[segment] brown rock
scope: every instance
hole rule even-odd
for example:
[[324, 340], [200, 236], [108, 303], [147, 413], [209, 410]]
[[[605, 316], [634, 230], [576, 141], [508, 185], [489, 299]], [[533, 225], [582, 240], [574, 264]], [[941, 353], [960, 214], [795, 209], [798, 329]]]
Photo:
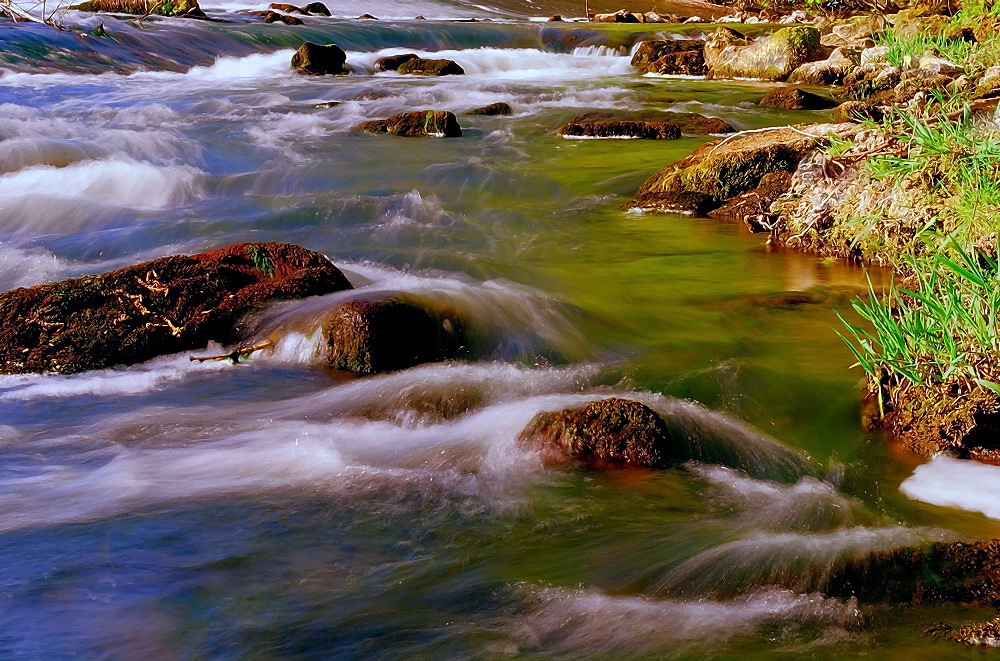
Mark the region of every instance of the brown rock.
[[298, 7], [289, 4], [277, 3], [271, 3], [268, 8], [279, 12], [290, 13], [295, 13], [304, 14], [307, 13]]
[[711, 218], [744, 222], [751, 232], [766, 232], [771, 230], [774, 218], [770, 211], [771, 204], [776, 201], [779, 197], [790, 190], [792, 177], [792, 173], [784, 171], [767, 173], [761, 179], [758, 187], [735, 196], [720, 207], [708, 213]]
[[321, 45], [310, 42], [304, 42], [292, 57], [291, 68], [303, 74], [316, 75], [340, 75], [347, 72], [344, 66], [346, 59], [346, 53], [336, 44]]
[[538, 414], [519, 435], [518, 442], [522, 447], [539, 450], [546, 464], [555, 465], [577, 462], [596, 468], [631, 467], [638, 468], [665, 468], [679, 463], [667, 425], [657, 412], [638, 402], [619, 398], [610, 398], [590, 403], [585, 406]]
[[446, 111], [423, 110], [396, 114], [384, 120], [377, 120], [365, 122], [356, 126], [356, 130], [379, 134], [386, 133], [406, 137], [419, 137], [423, 136], [438, 137], [459, 137], [463, 134], [456, 117], [453, 113]]
[[797, 25], [783, 28], [765, 37], [749, 42], [740, 33], [724, 27], [709, 35], [704, 48], [704, 56], [709, 78], [744, 78], [783, 81], [797, 68], [805, 63], [821, 59], [825, 52], [819, 41], [819, 31], [812, 27]]
[[400, 74], [409, 75], [437, 76], [452, 75], [464, 75], [464, 69], [454, 61], [446, 59], [435, 59], [411, 58], [400, 64], [397, 70]]
[[609, 120], [587, 121], [578, 117], [560, 127], [558, 133], [565, 137], [620, 138], [653, 139], [677, 139], [681, 137], [681, 131], [677, 125], [666, 122], [633, 121], [625, 120]]
[[768, 92], [759, 102], [759, 106], [790, 110], [817, 110], [833, 108], [838, 103], [828, 98], [796, 88], [786, 87], [776, 87]]
[[378, 58], [375, 63], [376, 69], [380, 71], [397, 71], [401, 65], [411, 60], [419, 58], [415, 53], [405, 53]]
[[254, 307], [272, 300], [303, 298], [352, 288], [341, 272], [322, 255], [288, 243], [247, 243], [189, 256], [182, 255], [162, 258], [108, 273], [13, 290], [0, 295], [0, 373], [54, 372], [71, 373], [137, 363], [161, 355], [202, 348], [210, 341], [225, 343], [235, 339], [239, 318]]
[[654, 40], [641, 42], [630, 63], [638, 69], [640, 74], [653, 73], [663, 75], [680, 75], [703, 76], [706, 72], [702, 42], [693, 40]]
[[301, 8], [303, 13], [316, 15], [331, 16], [331, 13], [324, 3], [320, 2], [312, 2]]
[[303, 21], [296, 17], [283, 14], [273, 11], [267, 11], [262, 16], [263, 21], [266, 23], [281, 23], [289, 25], [302, 25]]
[[511, 116], [514, 112], [512, 107], [510, 104], [503, 102], [498, 102], [472, 110], [472, 114], [490, 116]]

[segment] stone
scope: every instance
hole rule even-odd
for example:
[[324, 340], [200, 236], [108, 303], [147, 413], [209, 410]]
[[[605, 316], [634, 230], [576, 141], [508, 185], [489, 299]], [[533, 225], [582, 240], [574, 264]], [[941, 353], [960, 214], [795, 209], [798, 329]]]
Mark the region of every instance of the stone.
[[757, 187], [734, 197], [720, 207], [707, 213], [710, 218], [744, 222], [751, 232], [767, 232], [771, 230], [774, 218], [770, 211], [771, 204], [791, 189], [792, 172], [778, 171], [765, 174]]
[[564, 22], [564, 20], [562, 16], [558, 14], [552, 16], [550, 16], [548, 20], [548, 22]]
[[994, 66], [987, 69], [980, 77], [976, 83], [975, 88], [972, 94], [972, 99], [982, 99], [995, 98], [1000, 96], [1000, 66]]
[[669, 429], [659, 414], [640, 402], [618, 398], [607, 398], [586, 405], [537, 414], [519, 435], [518, 444], [522, 447], [539, 451], [546, 466], [579, 463], [592, 468], [666, 468], [679, 463]]
[[608, 23], [639, 23], [640, 21], [637, 14], [632, 13], [625, 10], [621, 10], [614, 13], [604, 13], [596, 14], [591, 18], [591, 22]]
[[405, 369], [419, 364], [461, 357], [466, 351], [467, 342], [463, 322], [453, 310], [434, 310], [431, 305], [415, 297], [398, 294], [372, 299], [362, 299], [347, 301], [336, 306], [324, 319], [324, 330], [328, 343], [328, 364], [332, 368], [365, 375]]
[[404, 53], [378, 58], [375, 62], [375, 68], [379, 71], [396, 71], [404, 63], [414, 59], [418, 59], [417, 55], [413, 53]]
[[888, 23], [881, 14], [863, 14], [839, 21], [832, 26], [830, 32], [820, 40], [823, 45], [838, 47], [863, 48], [887, 30]]
[[357, 17], [357, 20], [380, 20], [375, 16], [369, 13], [365, 13]]
[[873, 46], [875, 47], [866, 48], [861, 52], [860, 61], [860, 65], [873, 64], [883, 64], [888, 62], [889, 46]]
[[321, 2], [311, 2], [301, 8], [302, 12], [307, 14], [327, 16], [331, 16], [331, 13], [325, 4]]
[[314, 75], [339, 75], [348, 73], [344, 66], [346, 60], [346, 53], [336, 44], [321, 45], [310, 42], [304, 42], [298, 49], [291, 59], [291, 68], [303, 74]]
[[498, 102], [474, 109], [471, 114], [490, 116], [510, 116], [514, 114], [513, 108], [510, 104], [503, 102]]
[[465, 73], [461, 66], [449, 59], [426, 59], [417, 57], [409, 59], [401, 64], [397, 69], [400, 74], [409, 75], [437, 76], [452, 75], [462, 75]]
[[670, 123], [677, 125], [683, 135], [696, 135], [725, 134], [734, 132], [735, 128], [724, 120], [714, 117], [709, 117], [694, 113], [669, 112], [660, 115]]
[[788, 87], [776, 87], [768, 92], [761, 100], [758, 106], [789, 110], [818, 110], [834, 108], [837, 104], [835, 101], [817, 94], [796, 88]]
[[932, 55], [926, 54], [918, 58], [917, 64], [918, 68], [936, 74], [950, 76], [953, 78], [963, 74], [965, 72], [963, 67], [946, 59]]
[[901, 73], [898, 68], [886, 63], [867, 63], [855, 68], [846, 75], [843, 82], [845, 95], [850, 99], [859, 100], [866, 99], [877, 93], [893, 89], [901, 81]]
[[245, 243], [198, 254], [166, 257], [109, 272], [0, 293], [0, 373], [60, 372], [72, 373], [138, 363], [162, 355], [203, 348], [211, 341], [225, 343], [236, 340], [241, 317], [260, 305], [272, 301], [307, 297], [352, 289], [344, 274], [323, 256], [296, 245], [281, 243]]
[[860, 123], [866, 121], [880, 122], [885, 118], [885, 112], [878, 105], [863, 101], [847, 101], [836, 107], [833, 111], [832, 116], [834, 121], [843, 122], [853, 122]]
[[355, 127], [358, 131], [380, 134], [386, 133], [406, 137], [458, 137], [462, 136], [462, 130], [455, 115], [449, 111], [431, 110], [423, 110], [399, 113], [383, 120], [376, 120], [361, 123]]
[[637, 68], [640, 74], [680, 75], [703, 76], [706, 72], [702, 43], [694, 40], [650, 40], [641, 42], [631, 60], [631, 65]]
[[303, 21], [296, 17], [283, 14], [273, 11], [267, 11], [262, 14], [262, 20], [266, 23], [281, 23], [289, 25], [302, 25]]
[[677, 125], [662, 121], [658, 122], [621, 120], [603, 120], [589, 121], [578, 117], [560, 127], [558, 133], [564, 137], [572, 137], [636, 139], [661, 139], [666, 140], [677, 139], [681, 137], [681, 130]]
[[819, 42], [819, 32], [815, 28], [806, 26], [791, 26], [779, 30], [768, 36], [749, 42], [741, 34], [727, 28], [720, 28], [709, 36], [704, 47], [704, 56], [709, 78], [744, 78], [783, 81], [797, 68], [805, 63], [821, 59], [825, 53]]
[[280, 3], [271, 3], [268, 8], [275, 11], [287, 13], [296, 13], [305, 14], [306, 12], [299, 8], [293, 5]]
[[859, 64], [860, 52], [844, 48], [836, 48], [826, 59], [804, 64], [797, 68], [789, 75], [787, 82], [797, 84], [820, 86], [830, 86], [841, 85], [847, 73]]
[[150, 13], [157, 15], [201, 18], [205, 17], [196, 0], [173, 0], [169, 2], [162, 2], [154, 5], [151, 12], [147, 0], [87, 0], [84, 2], [69, 6], [68, 9], [87, 12], [143, 15]]

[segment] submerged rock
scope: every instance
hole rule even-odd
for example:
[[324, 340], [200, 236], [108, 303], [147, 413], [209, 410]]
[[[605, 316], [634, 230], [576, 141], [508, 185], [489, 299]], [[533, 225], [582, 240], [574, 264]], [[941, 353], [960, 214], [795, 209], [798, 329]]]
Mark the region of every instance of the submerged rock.
[[346, 53], [336, 44], [321, 45], [310, 42], [304, 42], [298, 49], [291, 59], [291, 68], [303, 74], [316, 75], [339, 75], [348, 73], [344, 66], [346, 60]]
[[662, 75], [679, 75], [702, 76], [707, 73], [703, 51], [704, 42], [692, 40], [651, 40], [641, 42], [631, 60], [631, 65], [637, 68], [640, 74], [652, 73]]
[[510, 116], [514, 113], [513, 108], [510, 104], [503, 102], [498, 102], [474, 109], [471, 114], [490, 116]]
[[681, 130], [677, 125], [667, 122], [663, 122], [619, 120], [598, 120], [594, 121], [580, 118], [575, 118], [559, 128], [558, 132], [561, 136], [572, 137], [642, 139], [662, 139], [666, 140], [677, 139], [681, 137]]
[[720, 206], [725, 200], [758, 187], [763, 177], [772, 172], [793, 172], [801, 159], [825, 142], [828, 135], [850, 125], [822, 124], [792, 128], [781, 128], [743, 135], [705, 144], [684, 159], [659, 171], [647, 180], [637, 192], [634, 204], [640, 209], [688, 212], [702, 214]]
[[71, 373], [137, 363], [161, 355], [205, 347], [209, 341], [226, 342], [234, 338], [238, 319], [255, 306], [274, 300], [303, 298], [352, 288], [342, 273], [322, 255], [288, 243], [246, 243], [199, 254], [167, 257], [106, 273], [0, 293], [0, 373], [58, 372]]
[[684, 113], [671, 112], [661, 115], [670, 122], [678, 126], [683, 134], [688, 135], [726, 134], [736, 131], [733, 126], [721, 119], [714, 117], [709, 117], [695, 113]]
[[454, 61], [447, 59], [426, 59], [417, 57], [408, 59], [397, 67], [397, 71], [401, 74], [408, 75], [436, 76], [455, 75], [463, 75], [465, 72], [463, 68]]
[[665, 468], [679, 463], [668, 427], [660, 415], [642, 403], [620, 398], [608, 398], [579, 407], [540, 413], [528, 424], [518, 437], [519, 446], [540, 451], [545, 464], [554, 465], [578, 462], [597, 468], [625, 467], [646, 468]]
[[776, 87], [768, 92], [759, 102], [759, 106], [790, 110], [814, 110], [829, 109], [834, 107], [838, 104], [830, 99], [811, 92], [789, 87]]
[[400, 113], [383, 120], [375, 120], [361, 123], [355, 127], [358, 131], [380, 134], [386, 133], [406, 137], [461, 137], [462, 131], [455, 115], [448, 111], [425, 110]]
[[401, 65], [413, 59], [418, 59], [417, 55], [413, 53], [404, 53], [378, 58], [375, 62], [375, 66], [378, 71], [397, 71]]
[[355, 300], [342, 303], [332, 310], [324, 324], [328, 345], [328, 359], [330, 367], [363, 375], [399, 370], [425, 363], [460, 357], [466, 350], [467, 342], [463, 323], [455, 311], [433, 309], [427, 304], [415, 298], [402, 295], [395, 295], [377, 300]]
[[819, 42], [819, 32], [815, 28], [804, 26], [792, 26], [783, 28], [768, 36], [749, 42], [739, 33], [728, 28], [720, 28], [709, 36], [704, 46], [704, 56], [709, 78], [746, 78], [783, 81], [797, 68], [806, 63], [820, 59], [825, 52]]
[[[628, 112], [604, 110], [584, 113], [573, 118], [569, 124], [592, 124], [600, 122], [669, 124], [677, 127], [682, 135], [702, 135], [718, 133], [731, 133], [736, 129], [721, 119], [708, 117], [694, 113], [683, 113], [648, 110]], [[673, 129], [667, 129], [671, 134]]]

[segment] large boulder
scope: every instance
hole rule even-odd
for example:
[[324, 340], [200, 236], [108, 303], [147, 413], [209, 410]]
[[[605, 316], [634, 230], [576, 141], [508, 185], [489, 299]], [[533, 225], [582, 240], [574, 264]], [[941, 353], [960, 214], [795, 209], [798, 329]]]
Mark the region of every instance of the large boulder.
[[267, 10], [261, 14], [262, 20], [266, 23], [282, 23], [288, 25], [302, 25], [304, 22], [299, 18], [274, 11]]
[[304, 42], [297, 50], [291, 60], [291, 68], [303, 74], [316, 75], [338, 75], [348, 73], [344, 66], [346, 60], [346, 54], [340, 47], [335, 44], [322, 45], [310, 42]]
[[820, 110], [834, 108], [838, 104], [831, 99], [811, 92], [791, 87], [776, 87], [769, 91], [759, 102], [759, 106], [789, 110]]
[[371, 299], [352, 300], [340, 304], [328, 314], [324, 326], [328, 344], [328, 359], [330, 367], [363, 375], [399, 370], [429, 362], [434, 362], [463, 356], [468, 344], [463, 323], [456, 312], [444, 309], [437, 309], [418, 299], [400, 294]]
[[798, 67], [789, 75], [787, 82], [791, 83], [818, 86], [827, 86], [842, 85], [845, 76], [860, 62], [860, 55], [859, 51], [843, 48], [837, 48], [825, 59], [806, 63]]
[[282, 3], [271, 3], [268, 7], [268, 9], [280, 12], [305, 14], [306, 12], [302, 9], [294, 5]]
[[681, 130], [677, 125], [667, 122], [616, 120], [605, 120], [589, 121], [585, 119], [577, 118], [560, 127], [558, 132], [562, 137], [581, 138], [654, 139], [677, 139], [681, 137]]
[[331, 16], [331, 13], [324, 3], [316, 1], [318, 2], [312, 2], [302, 7], [301, 10], [303, 13], [316, 15]]
[[[676, 126], [682, 135], [698, 135], [731, 133], [735, 130], [731, 125], [720, 119], [713, 117], [708, 117], [694, 113], [665, 112], [654, 110], [624, 111], [604, 110], [587, 112], [573, 118], [569, 124], [593, 124], [599, 122], [666, 124]], [[669, 135], [673, 133], [673, 129], [667, 129]]]
[[461, 75], [465, 73], [464, 69], [454, 61], [447, 59], [435, 59], [413, 58], [404, 62], [396, 69], [400, 74], [430, 76]]
[[424, 110], [400, 113], [383, 120], [375, 120], [361, 123], [355, 127], [358, 131], [380, 134], [386, 133], [406, 137], [461, 137], [462, 130], [453, 112], [436, 110]]
[[821, 124], [787, 128], [780, 128], [754, 133], [749, 133], [707, 143], [682, 160], [661, 170], [648, 179], [637, 191], [634, 204], [638, 209], [685, 212], [700, 215], [719, 207], [726, 200], [758, 187], [763, 177], [772, 172], [793, 172], [802, 158], [824, 144], [830, 135], [849, 130], [850, 124]]
[[640, 74], [646, 74], [703, 76], [707, 73], [703, 52], [703, 42], [692, 40], [650, 40], [641, 42], [632, 57], [631, 65], [637, 68]]
[[865, 14], [847, 18], [832, 25], [829, 33], [822, 36], [821, 43], [826, 46], [836, 47], [865, 48], [871, 46], [874, 40], [886, 30], [888, 24], [884, 16], [877, 14]]
[[709, 36], [704, 46], [704, 56], [709, 78], [746, 78], [783, 81], [797, 68], [805, 63], [818, 60], [824, 57], [824, 50], [820, 43], [818, 29], [806, 26], [790, 26], [779, 30], [768, 36], [749, 42], [739, 33], [727, 28], [720, 28]]
[[298, 299], [352, 288], [340, 271], [322, 255], [288, 243], [246, 243], [199, 254], [166, 257], [106, 273], [0, 293], [0, 373], [58, 372], [67, 373], [138, 363], [160, 355], [201, 348], [210, 341], [225, 342], [236, 339], [236, 326], [241, 316], [258, 305], [277, 299]]
[[577, 462], [596, 468], [623, 467], [650, 468], [665, 468], [679, 463], [668, 427], [663, 419], [653, 410], [641, 403], [620, 398], [608, 398], [579, 407], [567, 408], [560, 411], [538, 413], [519, 435], [518, 442], [520, 446], [539, 451], [546, 465], [556, 465]]
[[378, 58], [375, 62], [375, 68], [379, 71], [397, 71], [401, 65], [413, 59], [418, 59], [418, 55], [411, 53], [404, 53]]

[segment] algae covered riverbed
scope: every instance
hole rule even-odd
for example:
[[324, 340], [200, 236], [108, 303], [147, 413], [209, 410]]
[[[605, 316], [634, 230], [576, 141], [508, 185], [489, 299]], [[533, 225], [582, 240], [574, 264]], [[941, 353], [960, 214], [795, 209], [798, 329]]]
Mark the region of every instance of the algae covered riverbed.
[[[0, 289], [5, 290], [243, 241], [286, 241], [326, 254], [361, 291], [412, 293], [462, 312], [478, 342], [477, 360], [430, 364], [357, 380], [324, 370], [306, 306], [284, 305], [255, 321], [283, 320], [278, 346], [237, 365], [167, 356], [131, 367], [75, 375], [0, 376], [0, 655], [22, 658], [815, 658], [934, 658], [972, 653], [918, 633], [936, 621], [986, 620], [991, 614], [957, 606], [888, 606], [823, 595], [821, 575], [845, 556], [932, 540], [997, 536], [1000, 526], [981, 515], [919, 503], [898, 490], [917, 462], [863, 432], [853, 356], [832, 329], [868, 280], [862, 268], [770, 248], [742, 227], [707, 219], [630, 213], [627, 202], [649, 174], [711, 138], [703, 136], [670, 141], [566, 140], [554, 134], [559, 125], [582, 112], [626, 108], [715, 115], [742, 129], [825, 119], [824, 113], [765, 110], [752, 105], [769, 89], [758, 83], [639, 77], [629, 65], [628, 49], [651, 28], [554, 27], [445, 4], [416, 9], [431, 19], [490, 14], [496, 23], [316, 21], [299, 28], [248, 23], [129, 22], [105, 19], [106, 40], [0, 23], [6, 71], [0, 79]], [[534, 415], [611, 395], [636, 398], [678, 422], [703, 450], [703, 462], [658, 472], [549, 469], [514, 441]], [[464, 130], [461, 139], [409, 139], [353, 133], [358, 122], [423, 108], [455, 111]], [[293, 50], [303, 38], [337, 42], [347, 51], [350, 76], [300, 77], [287, 68]], [[465, 76], [418, 80], [373, 70], [376, 57], [405, 50], [457, 60]], [[512, 117], [477, 117], [468, 111], [500, 100], [515, 107]]]

